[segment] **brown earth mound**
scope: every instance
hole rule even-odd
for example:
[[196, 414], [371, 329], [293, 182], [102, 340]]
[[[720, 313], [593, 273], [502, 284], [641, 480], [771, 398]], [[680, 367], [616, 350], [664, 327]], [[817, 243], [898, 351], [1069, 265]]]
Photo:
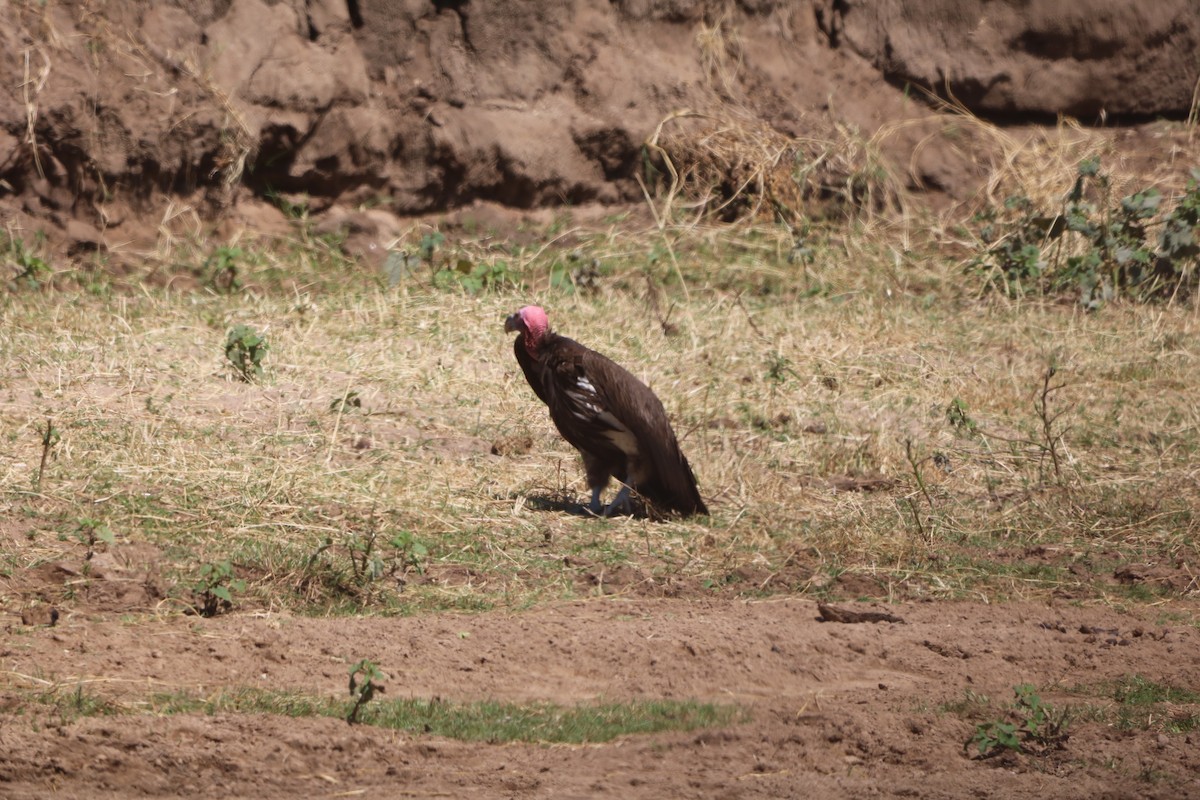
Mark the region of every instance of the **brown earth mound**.
[[[640, 201], [645, 142], [664, 118], [683, 109], [738, 109], [742, 117], [787, 137], [843, 125], [867, 136], [886, 123], [934, 116], [888, 80], [949, 88], [969, 106], [986, 112], [1186, 114], [1192, 97], [1198, 24], [1187, 0], [1130, 6], [1110, 0], [1075, 3], [887, 3], [869, 13], [856, 2], [689, 2], [642, 0], [604, 4], [537, 0], [397, 3], [380, 0], [232, 0], [171, 4], [138, 1], [104, 4], [67, 0], [61, 3], [0, 5], [0, 68], [13, 79], [0, 84], [0, 221], [26, 234], [43, 229], [76, 252], [153, 243], [161, 227], [187, 206], [209, 221], [255, 199], [304, 197], [316, 213], [332, 205], [383, 207], [400, 215], [442, 211], [481, 199], [517, 208]], [[915, 163], [913, 184], [963, 196], [977, 179], [967, 157], [918, 133], [891, 138], [884, 146], [896, 164]]]
[[1089, 122], [1111, 115], [1140, 116], [1186, 116], [1193, 102], [1200, 65], [1200, 15], [1193, 0], [1172, 0], [1135, 4], [1100, 0], [1001, 2], [982, 0], [926, 0], [917, 3], [898, 0], [827, 0], [818, 14], [826, 35], [872, 61], [891, 82], [907, 82], [951, 96], [976, 113], [1048, 117], [1066, 113]]
[[[16, 718], [0, 734], [0, 793], [9, 798], [66, 797], [503, 797], [961, 798], [998, 796], [1028, 798], [1194, 797], [1200, 791], [1197, 734], [1156, 734], [1170, 719], [1133, 717], [1125, 727], [1093, 718], [1116, 717], [1110, 687], [1136, 673], [1173, 686], [1195, 687], [1200, 636], [1190, 625], [1161, 625], [1159, 610], [1124, 613], [1098, 607], [1028, 604], [923, 603], [886, 606], [891, 622], [820, 622], [816, 604], [796, 599], [734, 603], [693, 597], [687, 601], [612, 599], [554, 605], [519, 614], [441, 614], [404, 618], [308, 619], [270, 613], [202, 619], [175, 617], [135, 622], [66, 616], [53, 627], [15, 630], [0, 648], [6, 671], [30, 689], [104, 697], [122, 715], [59, 719], [49, 708], [43, 718]], [[347, 666], [369, 651], [389, 673], [385, 697], [581, 703], [661, 698], [692, 698], [744, 708], [747, 721], [701, 732], [630, 736], [607, 744], [567, 745], [467, 742], [346, 724], [343, 720], [229, 713], [156, 716], [138, 713], [154, 693], [184, 691], [207, 697], [219, 687], [297, 690], [331, 698], [345, 695]], [[1077, 707], [1066, 738], [1037, 753], [980, 759], [966, 744], [977, 721], [1001, 718], [1015, 686], [1028, 681], [1045, 688], [1045, 702]], [[21, 698], [0, 693], [0, 707]]]

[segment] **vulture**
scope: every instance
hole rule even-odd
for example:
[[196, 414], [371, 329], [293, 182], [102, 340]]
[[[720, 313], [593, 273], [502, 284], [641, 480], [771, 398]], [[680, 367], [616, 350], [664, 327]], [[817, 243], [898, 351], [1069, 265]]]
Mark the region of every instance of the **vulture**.
[[[591, 494], [590, 512], [607, 517], [620, 507], [628, 513], [631, 489], [651, 502], [656, 510], [687, 515], [709, 513], [697, 489], [696, 479], [679, 445], [661, 401], [646, 384], [607, 357], [550, 330], [545, 310], [536, 306], [525, 306], [505, 320], [505, 332], [519, 332], [514, 342], [514, 355], [534, 393], [547, 405], [554, 424], [563, 437], [581, 453]], [[599, 497], [613, 476], [623, 484], [612, 503], [602, 508]]]

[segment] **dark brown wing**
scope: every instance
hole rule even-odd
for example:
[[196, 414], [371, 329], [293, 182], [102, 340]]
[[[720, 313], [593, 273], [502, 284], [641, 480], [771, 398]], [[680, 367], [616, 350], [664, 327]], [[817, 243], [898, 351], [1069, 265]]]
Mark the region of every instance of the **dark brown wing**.
[[625, 471], [626, 457], [619, 447], [605, 435], [614, 429], [600, 419], [601, 415], [586, 399], [581, 403], [579, 394], [574, 389], [576, 381], [567, 379], [578, 360], [578, 354], [587, 349], [572, 340], [548, 332], [536, 357], [529, 353], [521, 336], [514, 341], [514, 353], [531, 387], [549, 409], [552, 420], [562, 436], [584, 455], [585, 464], [588, 468], [590, 486], [592, 480], [606, 485], [609, 476], [615, 474], [622, 480], [626, 479]]
[[608, 413], [599, 400], [582, 365], [584, 355], [591, 351], [570, 339], [549, 332], [542, 340], [536, 360], [526, 352], [522, 357], [529, 362], [540, 385], [534, 389], [548, 406], [555, 426], [566, 440], [584, 454], [590, 472], [606, 484], [608, 475], [615, 475], [621, 480], [626, 480], [626, 453], [621, 444], [622, 436], [627, 437], [625, 450], [635, 441], [631, 432]]
[[636, 483], [635, 488], [663, 508], [685, 514], [708, 513], [699, 492], [691, 468], [681, 450], [662, 403], [651, 389], [618, 364], [568, 338], [549, 334], [541, 345], [543, 387], [556, 425], [567, 440], [580, 449], [619, 463], [630, 449], [629, 438], [636, 442], [636, 450], [644, 466], [649, 466], [649, 476], [626, 475], [615, 465], [612, 472], [622, 479]]

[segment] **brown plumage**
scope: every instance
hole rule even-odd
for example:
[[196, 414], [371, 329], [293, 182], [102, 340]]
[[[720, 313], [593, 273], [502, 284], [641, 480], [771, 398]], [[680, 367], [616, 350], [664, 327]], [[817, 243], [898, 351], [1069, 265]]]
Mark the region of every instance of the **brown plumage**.
[[[506, 319], [504, 330], [521, 332], [514, 342], [514, 354], [535, 394], [548, 406], [552, 420], [563, 437], [581, 452], [591, 493], [590, 509], [607, 517], [617, 507], [628, 507], [630, 487], [649, 500], [656, 509], [686, 515], [708, 513], [687, 460], [681, 450], [662, 403], [650, 388], [612, 360], [550, 330], [545, 312], [538, 306], [526, 306]], [[601, 509], [600, 494], [613, 476], [625, 484], [611, 504]]]

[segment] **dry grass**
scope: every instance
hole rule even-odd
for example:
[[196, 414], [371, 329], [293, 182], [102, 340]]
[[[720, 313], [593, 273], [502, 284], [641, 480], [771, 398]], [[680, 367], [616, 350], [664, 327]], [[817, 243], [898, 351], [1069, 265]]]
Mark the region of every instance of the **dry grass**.
[[[56, 602], [88, 597], [87, 550], [81, 531], [98, 520], [115, 534], [114, 553], [143, 541], [155, 545], [169, 610], [196, 602], [190, 590], [201, 563], [228, 561], [249, 584], [236, 605], [328, 610], [521, 607], [548, 599], [603, 593], [651, 594], [837, 592], [883, 596], [1071, 597], [1152, 600], [1195, 591], [1200, 421], [1193, 401], [1199, 321], [1194, 308], [1119, 305], [1090, 316], [1068, 305], [974, 300], [960, 291], [956, 265], [903, 248], [881, 224], [821, 240], [811, 265], [789, 262], [789, 235], [776, 229], [663, 228], [681, 271], [650, 257], [663, 244], [643, 231], [547, 231], [558, 244], [506, 254], [512, 282], [475, 295], [431, 287], [427, 274], [410, 275], [392, 290], [338, 262], [307, 262], [319, 250], [276, 247], [246, 255], [246, 290], [230, 295], [162, 290], [25, 293], [4, 298], [0, 411], [9, 440], [0, 462], [0, 558], [4, 603], [20, 605], [34, 588]], [[616, 358], [651, 383], [667, 405], [714, 512], [711, 519], [658, 523], [634, 519], [592, 520], [555, 509], [586, 494], [576, 455], [559, 439], [514, 364], [502, 317], [531, 298], [544, 303], [558, 329]], [[239, 383], [223, 361], [224, 333], [239, 322], [264, 330], [272, 347], [264, 384]], [[74, 563], [79, 578], [51, 588], [32, 584], [29, 569], [48, 562]], [[33, 488], [47, 417], [60, 433], [39, 488]], [[593, 262], [599, 266], [586, 282], [551, 284], [555, 268]], [[476, 260], [500, 258], [477, 241], [446, 243]], [[1147, 573], [1130, 588], [1112, 577], [1127, 562]], [[528, 450], [491, 455], [493, 441], [530, 439]], [[1048, 366], [1055, 371], [1045, 414], [1037, 406]], [[286, 270], [290, 291], [271, 289]]]
[[[155, 281], [117, 287], [100, 273], [58, 268], [48, 291], [9, 294], [0, 308], [0, 414], [10, 438], [0, 461], [0, 595], [18, 605], [38, 591], [53, 602], [88, 596], [88, 553], [110, 549], [87, 534], [106, 524], [118, 553], [148, 543], [167, 594], [163, 608], [185, 608], [201, 564], [228, 562], [250, 585], [236, 603], [328, 611], [517, 607], [553, 598], [605, 593], [662, 594], [808, 592], [884, 596], [1069, 597], [1152, 601], [1200, 590], [1195, 577], [1200, 419], [1195, 408], [1200, 306], [1116, 304], [1090, 315], [1073, 304], [983, 296], [960, 266], [976, 244], [958, 233], [963, 217], [904, 213], [899, 180], [874, 162], [877, 146], [843, 130], [802, 142], [756, 126], [732, 109], [719, 116], [684, 113], [667, 118], [648, 144], [666, 170], [663, 185], [645, 187], [655, 225], [573, 226], [567, 215], [518, 245], [491, 232], [457, 233], [414, 270], [384, 278], [362, 273], [298, 216], [296, 238], [226, 243], [241, 287], [207, 288], [206, 259], [217, 251], [191, 209], [167, 209], [160, 248], [146, 258]], [[519, 373], [500, 321], [530, 299], [546, 305], [557, 328], [629, 366], [663, 397], [714, 513], [710, 519], [656, 523], [636, 519], [594, 520], [565, 512], [586, 493], [576, 455], [557, 435]], [[977, 203], [998, 203], [1011, 191], [1058, 203], [1085, 155], [1110, 152], [1113, 186], [1176, 185], [1160, 163], [1120, 150], [1115, 134], [1068, 125], [1024, 139], [962, 114], [949, 123], [994, 163]], [[264, 383], [240, 383], [223, 360], [224, 335], [239, 322], [263, 330], [272, 346]], [[828, 226], [811, 221], [806, 204], [838, 195], [850, 219]], [[74, 578], [48, 588], [30, 567], [70, 563]], [[431, 229], [416, 224], [393, 246], [414, 255]], [[719, 23], [705, 34], [714, 53], [737, 53]], [[465, 292], [458, 266], [485, 266], [486, 282]], [[59, 434], [37, 485], [47, 417]]]
[[880, 155], [877, 144], [842, 124], [817, 116], [804, 120], [805, 129], [813, 132], [803, 138], [787, 136], [768, 125], [750, 111], [731, 104], [709, 113], [686, 110], [666, 117], [645, 144], [663, 174], [659, 193], [670, 200], [680, 196], [680, 211], [700, 217], [714, 215], [724, 220], [781, 221], [791, 226], [802, 227], [807, 219], [831, 213], [866, 216], [903, 210], [903, 183]]
[[[661, 203], [658, 219], [674, 221], [677, 213], [695, 220], [715, 217], [724, 221], [779, 222], [796, 229], [806, 229], [813, 217], [871, 217], [903, 212], [903, 180], [879, 151], [879, 137], [867, 138], [852, 126], [814, 112], [793, 123], [796, 130], [806, 131], [804, 136], [791, 136], [764, 122], [754, 99], [747, 96], [740, 79], [744, 61], [740, 33], [729, 6], [709, 10], [697, 28], [695, 40], [705, 80], [719, 100], [706, 108], [678, 110], [666, 116], [645, 143], [645, 172], [652, 185], [647, 190]], [[780, 10], [781, 22], [791, 14]]]
[[[1000, 205], [1010, 196], [1025, 196], [1042, 208], [1058, 208], [1076, 179], [1078, 165], [1087, 158], [1099, 158], [1114, 196], [1119, 197], [1154, 185], [1169, 199], [1185, 191], [1189, 170], [1200, 157], [1200, 142], [1193, 141], [1191, 121], [1182, 125], [1165, 122], [1133, 128], [1086, 127], [1065, 116], [1054, 126], [1003, 127], [976, 116], [955, 100], [946, 101], [926, 92], [925, 99], [942, 113], [937, 119], [936, 129], [928, 138], [939, 136], [961, 143], [960, 150], [985, 167], [986, 178], [978, 195], [968, 205], [967, 212]], [[883, 127], [874, 139], [880, 143], [907, 126], [929, 127], [930, 119], [902, 121]]]

